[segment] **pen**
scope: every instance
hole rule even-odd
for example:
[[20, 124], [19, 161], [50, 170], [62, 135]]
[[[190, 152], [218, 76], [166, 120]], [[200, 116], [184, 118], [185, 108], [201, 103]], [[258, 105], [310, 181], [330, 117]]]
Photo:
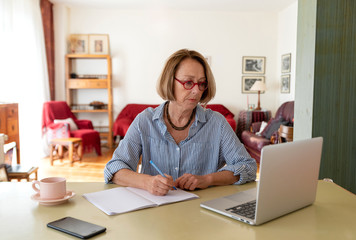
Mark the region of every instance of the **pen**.
[[[163, 173], [155, 164], [152, 160], [150, 160], [150, 164], [158, 171], [160, 175], [166, 178], [166, 177]], [[177, 188], [173, 186], [174, 189], [177, 190]]]

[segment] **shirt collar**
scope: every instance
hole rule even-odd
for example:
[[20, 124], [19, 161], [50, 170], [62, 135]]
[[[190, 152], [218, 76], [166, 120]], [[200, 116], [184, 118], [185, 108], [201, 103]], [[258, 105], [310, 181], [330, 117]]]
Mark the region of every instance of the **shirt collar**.
[[152, 118], [153, 121], [158, 119], [162, 119], [163, 122], [163, 115], [165, 102], [161, 104], [156, 108], [156, 110]]
[[198, 121], [203, 123], [207, 121], [205, 111], [207, 110], [205, 109], [199, 104], [197, 105], [196, 116], [195, 123], [193, 124], [197, 124]]

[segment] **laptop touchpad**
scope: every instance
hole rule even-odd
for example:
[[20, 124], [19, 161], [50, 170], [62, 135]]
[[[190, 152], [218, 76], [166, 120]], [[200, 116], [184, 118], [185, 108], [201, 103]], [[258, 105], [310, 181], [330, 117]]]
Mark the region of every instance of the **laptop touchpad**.
[[224, 197], [230, 200], [232, 200], [236, 202], [242, 202], [251, 201], [256, 199], [257, 189], [255, 188], [244, 191], [240, 192], [239, 192], [235, 194]]

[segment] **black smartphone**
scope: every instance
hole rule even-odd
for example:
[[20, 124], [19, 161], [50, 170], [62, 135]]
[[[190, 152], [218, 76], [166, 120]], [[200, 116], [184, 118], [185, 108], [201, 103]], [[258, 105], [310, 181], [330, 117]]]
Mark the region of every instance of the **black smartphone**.
[[49, 227], [55, 229], [74, 236], [82, 239], [86, 239], [89, 238], [106, 231], [106, 228], [101, 226], [84, 221], [74, 218], [70, 217], [66, 217], [49, 223], [48, 222], [47, 227]]

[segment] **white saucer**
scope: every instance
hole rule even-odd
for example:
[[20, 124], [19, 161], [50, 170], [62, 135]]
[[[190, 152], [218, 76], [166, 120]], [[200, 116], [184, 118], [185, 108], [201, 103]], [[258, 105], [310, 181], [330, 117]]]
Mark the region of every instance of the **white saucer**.
[[54, 199], [48, 200], [42, 199], [41, 200], [39, 192], [31, 196], [31, 199], [39, 202], [39, 204], [48, 206], [61, 204], [65, 202], [69, 199], [75, 196], [75, 193], [71, 191], [67, 191], [65, 196], [63, 198], [59, 199]]

